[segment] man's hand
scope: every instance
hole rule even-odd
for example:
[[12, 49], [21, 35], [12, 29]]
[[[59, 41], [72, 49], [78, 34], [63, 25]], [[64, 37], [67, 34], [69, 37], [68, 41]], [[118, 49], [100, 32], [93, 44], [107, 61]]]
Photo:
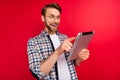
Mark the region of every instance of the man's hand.
[[72, 38], [68, 38], [64, 40], [60, 46], [56, 49], [59, 53], [59, 55], [65, 52], [68, 52], [72, 47], [73, 46], [71, 42], [72, 41], [76, 38], [74, 37], [70, 37]]
[[78, 56], [76, 60], [75, 61], [76, 65], [79, 65], [80, 61], [83, 61], [88, 59], [90, 54], [88, 49], [82, 49], [78, 54]]
[[[70, 50], [72, 46], [72, 45], [71, 41], [75, 39], [75, 37], [73, 37], [65, 39], [59, 47], [48, 57], [45, 61], [41, 62], [41, 67], [40, 68], [41, 72], [45, 73], [43, 74], [48, 74], [51, 70], [58, 59], [59, 55], [65, 52]], [[49, 63], [50, 63], [50, 64], [49, 65]]]

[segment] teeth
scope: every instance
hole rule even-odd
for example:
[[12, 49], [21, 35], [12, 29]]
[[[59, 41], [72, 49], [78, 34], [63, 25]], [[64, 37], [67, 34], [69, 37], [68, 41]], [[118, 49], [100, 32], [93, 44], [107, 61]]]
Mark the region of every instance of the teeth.
[[50, 25], [53, 25], [51, 26], [55, 27], [59, 25], [55, 23]]

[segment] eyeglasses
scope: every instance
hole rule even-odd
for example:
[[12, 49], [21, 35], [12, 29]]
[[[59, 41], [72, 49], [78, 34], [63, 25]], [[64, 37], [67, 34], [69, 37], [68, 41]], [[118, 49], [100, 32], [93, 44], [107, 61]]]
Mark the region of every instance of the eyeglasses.
[[45, 16], [52, 20], [56, 20], [54, 19], [60, 20], [60, 16], [55, 17], [54, 15], [48, 15], [50, 16]]

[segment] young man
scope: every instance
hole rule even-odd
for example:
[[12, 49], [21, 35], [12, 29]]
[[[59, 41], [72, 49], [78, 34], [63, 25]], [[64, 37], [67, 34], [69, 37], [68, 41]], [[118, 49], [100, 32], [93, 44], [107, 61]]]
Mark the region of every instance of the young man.
[[89, 56], [89, 50], [85, 49], [78, 53], [78, 58], [76, 60], [72, 61], [67, 61], [69, 54], [69, 50], [71, 49], [72, 45], [71, 41], [75, 39], [75, 37], [67, 38], [67, 36], [63, 34], [62, 34], [58, 31], [58, 27], [60, 23], [60, 21], [61, 9], [59, 5], [55, 3], [50, 3], [52, 4], [47, 4], [42, 10], [41, 12], [42, 14], [41, 18], [44, 23], [45, 27], [43, 31], [38, 35], [32, 38], [28, 41], [28, 43], [27, 47], [28, 51], [29, 67], [33, 74], [37, 76], [38, 80], [42, 80], [40, 79], [47, 80], [77, 80], [77, 77], [74, 65], [79, 65], [80, 61], [82, 61], [86, 60]]

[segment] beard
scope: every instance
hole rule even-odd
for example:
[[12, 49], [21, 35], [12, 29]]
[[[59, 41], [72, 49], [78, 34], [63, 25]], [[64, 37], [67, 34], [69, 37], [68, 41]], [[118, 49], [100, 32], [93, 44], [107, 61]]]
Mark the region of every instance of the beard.
[[55, 23], [52, 23], [48, 25], [46, 21], [45, 20], [45, 25], [48, 30], [49, 33], [54, 33], [58, 30], [56, 29], [52, 29], [52, 27], [56, 27], [60, 24], [53, 22]]

